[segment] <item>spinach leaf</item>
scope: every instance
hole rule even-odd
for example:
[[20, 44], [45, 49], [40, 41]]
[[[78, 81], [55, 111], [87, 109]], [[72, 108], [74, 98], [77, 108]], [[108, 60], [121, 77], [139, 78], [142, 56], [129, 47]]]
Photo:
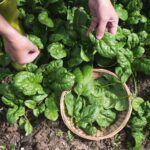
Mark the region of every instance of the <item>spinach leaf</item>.
[[50, 96], [45, 100], [46, 108], [44, 112], [45, 117], [50, 120], [55, 121], [57, 120], [59, 115], [58, 114], [58, 110], [55, 100], [53, 96]]
[[25, 71], [17, 73], [13, 79], [13, 85], [14, 87], [25, 95], [29, 96], [34, 95], [38, 93], [39, 94], [44, 94], [44, 91], [40, 83], [42, 82], [43, 77], [39, 74], [34, 74], [30, 72]]
[[67, 110], [69, 116], [73, 117], [74, 111], [75, 101], [74, 96], [70, 93], [66, 95], [65, 98], [65, 103]]

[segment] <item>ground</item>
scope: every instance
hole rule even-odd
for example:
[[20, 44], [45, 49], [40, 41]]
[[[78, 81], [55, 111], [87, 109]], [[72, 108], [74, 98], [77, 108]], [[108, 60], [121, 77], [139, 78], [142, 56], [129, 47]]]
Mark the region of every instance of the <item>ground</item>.
[[[84, 140], [73, 134], [69, 131], [62, 121], [60, 117], [57, 122], [52, 122], [47, 120], [43, 118], [35, 119], [35, 118], [31, 121], [33, 125], [34, 129], [33, 133], [29, 136], [25, 136], [23, 131], [18, 128], [17, 124], [13, 125], [8, 125], [10, 124], [6, 123], [5, 117], [2, 113], [0, 116], [0, 150], [4, 150], [4, 147], [9, 150], [63, 150], [127, 150], [126, 145], [127, 145], [126, 141], [130, 138], [128, 133], [130, 132], [128, 128], [129, 127], [127, 127], [114, 137], [110, 139], [100, 141], [96, 142]], [[138, 75], [138, 91], [139, 95], [146, 99], [148, 99], [150, 95], [150, 77], [142, 75]], [[143, 150], [149, 150], [150, 148], [150, 135], [148, 131], [146, 133], [146, 139], [143, 144]], [[130, 86], [132, 90], [132, 82], [130, 82]]]

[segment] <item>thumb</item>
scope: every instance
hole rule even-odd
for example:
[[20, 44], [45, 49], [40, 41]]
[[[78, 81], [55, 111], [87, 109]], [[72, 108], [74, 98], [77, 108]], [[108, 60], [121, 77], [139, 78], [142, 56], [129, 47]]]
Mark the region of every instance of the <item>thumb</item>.
[[103, 36], [104, 35], [107, 23], [107, 21], [105, 20], [100, 20], [99, 25], [98, 23], [98, 27], [96, 33], [96, 37], [97, 39], [101, 39]]

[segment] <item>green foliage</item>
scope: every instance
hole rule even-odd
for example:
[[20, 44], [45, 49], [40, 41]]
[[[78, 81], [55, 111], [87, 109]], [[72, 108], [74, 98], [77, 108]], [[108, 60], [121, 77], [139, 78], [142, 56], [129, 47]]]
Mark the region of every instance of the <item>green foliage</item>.
[[44, 46], [40, 38], [34, 35], [30, 34], [29, 36], [28, 34], [29, 41], [30, 39], [32, 43], [33, 42], [39, 49], [43, 49], [44, 47]]
[[44, 92], [42, 86], [40, 84], [42, 81], [43, 77], [39, 74], [34, 74], [30, 72], [24, 71], [25, 72], [21, 72], [15, 75], [15, 77], [13, 79], [13, 84], [15, 88], [16, 88], [25, 95], [29, 96], [34, 95], [37, 93], [39, 94], [43, 94]]
[[[115, 71], [122, 83], [126, 82], [132, 74], [139, 71], [149, 75], [150, 73], [150, 57], [149, 59], [150, 39], [150, 14], [149, 9], [150, 5], [149, 1], [143, 0], [129, 0], [119, 1], [113, 0], [112, 2], [120, 18], [118, 30], [115, 36], [107, 32], [101, 40], [97, 40], [94, 34], [90, 34], [89, 39], [86, 35], [92, 17], [89, 12], [87, 1], [71, 0], [50, 0], [46, 1], [42, 0], [17, 0], [19, 15], [22, 25], [29, 38], [38, 48], [43, 50], [38, 58], [33, 64], [29, 64], [18, 72], [9, 65], [11, 61], [8, 55], [4, 53], [4, 45], [2, 39], [0, 39], [0, 81], [3, 81], [0, 85], [0, 92], [1, 102], [6, 106], [6, 117], [9, 123], [19, 123], [22, 129], [25, 129], [27, 135], [32, 132], [32, 126], [29, 120], [29, 112], [37, 117], [43, 114], [46, 118], [55, 121], [58, 117], [58, 112], [59, 100], [61, 92], [65, 90], [70, 90], [74, 86], [74, 92], [71, 97], [66, 96], [65, 104], [69, 110], [68, 114], [76, 121], [76, 125], [82, 128], [87, 134], [95, 134], [97, 129], [93, 125], [88, 123], [90, 119], [87, 119], [87, 122], [83, 121], [89, 116], [96, 116], [98, 110], [97, 106], [101, 104], [103, 108], [99, 108], [100, 116], [99, 120], [94, 122], [101, 127], [106, 127], [113, 123], [119, 112], [127, 109], [128, 105], [126, 100], [127, 96], [123, 89], [121, 88], [122, 84], [114, 81], [105, 76], [102, 81], [92, 82], [92, 69], [98, 66]], [[133, 111], [130, 123], [131, 128], [135, 142], [135, 149], [139, 149], [144, 137], [144, 132], [143, 132], [150, 120], [150, 114], [148, 111], [150, 107], [149, 101], [146, 101], [138, 97], [133, 99]], [[87, 109], [92, 105], [97, 111], [89, 111], [89, 114], [85, 112], [81, 121], [80, 114], [83, 114], [83, 108]], [[94, 67], [88, 66], [84, 67], [82, 66], [91, 64]], [[106, 87], [105, 84], [112, 84]], [[117, 90], [115, 90], [114, 86], [117, 86]]]
[[65, 50], [64, 49], [63, 45], [59, 43], [53, 43], [48, 46], [48, 51], [53, 58], [57, 59], [61, 59], [65, 57], [66, 57], [67, 54]]
[[45, 101], [46, 107], [46, 108], [44, 113], [46, 118], [50, 119], [48, 120], [56, 121], [58, 118], [58, 110], [55, 100], [53, 96], [48, 97]]
[[43, 11], [38, 15], [38, 19], [40, 23], [46, 26], [51, 28], [54, 27], [54, 24], [51, 18], [48, 17], [48, 12], [47, 11]]
[[[68, 114], [73, 120], [77, 127], [81, 128], [82, 129], [88, 134], [89, 134], [93, 135], [97, 133], [97, 129], [98, 127], [102, 128], [106, 128], [113, 124], [116, 120], [117, 119], [117, 115], [120, 111], [124, 111], [128, 109], [128, 96], [121, 82], [115, 77], [113, 77], [109, 75], [105, 75], [99, 79], [95, 80], [92, 77], [92, 67], [90, 66], [85, 66], [81, 69], [82, 68], [76, 68], [74, 72], [76, 79], [75, 86], [71, 92], [65, 96], [65, 104]], [[117, 92], [120, 91], [119, 93]]]

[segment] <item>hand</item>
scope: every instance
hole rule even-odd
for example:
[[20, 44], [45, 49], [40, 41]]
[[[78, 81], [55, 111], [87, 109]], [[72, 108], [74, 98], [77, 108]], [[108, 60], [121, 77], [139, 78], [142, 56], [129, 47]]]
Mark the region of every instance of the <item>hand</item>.
[[89, 28], [88, 33], [88, 35], [91, 31], [92, 33], [96, 28], [96, 37], [97, 39], [101, 39], [102, 38], [104, 34], [106, 29], [111, 33], [114, 34], [116, 34], [117, 30], [118, 23], [119, 19], [117, 14], [110, 0], [89, 0], [89, 7], [93, 16], [93, 19]]
[[13, 61], [19, 64], [26, 64], [31, 62], [39, 55], [39, 51], [37, 47], [30, 41], [24, 36], [23, 36], [16, 31], [14, 31], [11, 33], [10, 31], [9, 36], [5, 37], [5, 50], [11, 57]]

